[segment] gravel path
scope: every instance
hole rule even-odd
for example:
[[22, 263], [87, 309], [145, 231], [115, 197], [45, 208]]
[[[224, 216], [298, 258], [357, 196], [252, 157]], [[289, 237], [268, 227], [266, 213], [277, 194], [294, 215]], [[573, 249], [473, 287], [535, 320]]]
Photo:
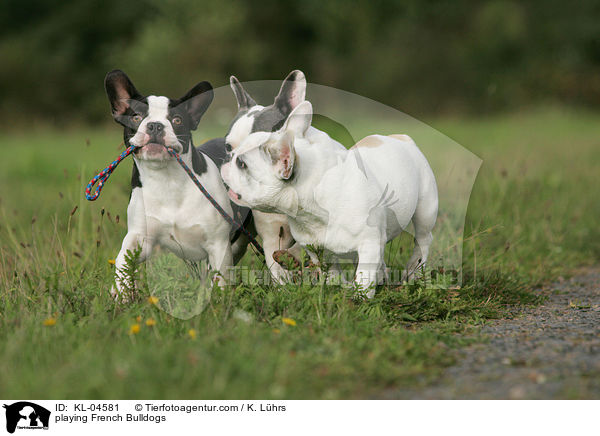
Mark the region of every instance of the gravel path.
[[455, 365], [447, 369], [441, 379], [418, 390], [388, 392], [387, 398], [425, 399], [600, 399], [600, 268], [583, 270], [568, 280], [562, 280], [540, 291], [549, 297], [542, 306], [514, 311], [510, 317], [493, 321], [480, 330], [487, 341], [460, 350]]

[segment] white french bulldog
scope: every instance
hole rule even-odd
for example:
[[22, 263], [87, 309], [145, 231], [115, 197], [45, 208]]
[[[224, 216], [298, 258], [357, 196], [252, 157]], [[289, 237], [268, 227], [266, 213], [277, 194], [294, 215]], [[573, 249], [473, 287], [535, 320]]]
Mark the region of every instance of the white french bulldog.
[[[238, 105], [238, 111], [225, 138], [226, 145], [229, 155], [241, 145], [249, 135], [259, 132], [270, 133], [279, 129], [292, 112], [305, 98], [307, 84], [304, 73], [299, 70], [293, 70], [283, 81], [279, 91], [272, 104], [265, 106], [257, 104], [235, 76], [230, 76], [230, 85]], [[274, 258], [274, 253], [285, 251], [298, 260], [301, 256], [301, 246], [295, 242], [290, 231], [286, 216], [278, 213], [266, 213], [256, 210], [253, 214], [255, 228], [263, 243], [266, 264], [276, 282], [283, 283], [289, 278], [287, 272]], [[332, 144], [341, 150], [345, 150], [342, 144], [331, 139], [328, 135], [311, 127], [315, 134], [321, 134], [327, 142]], [[313, 253], [307, 250], [312, 262], [317, 263], [317, 258]]]
[[374, 285], [379, 284], [386, 276], [384, 257], [385, 244], [405, 230], [412, 220], [415, 230], [415, 248], [407, 266], [408, 277], [426, 262], [438, 211], [438, 194], [434, 175], [427, 160], [411, 138], [405, 135], [373, 135], [365, 137], [349, 150], [341, 148], [324, 133], [311, 128], [312, 104], [304, 100], [296, 106], [279, 131], [250, 133], [232, 153], [232, 160], [221, 167], [221, 175], [229, 188], [229, 196], [237, 204], [268, 213], [279, 213], [287, 215], [292, 235], [299, 244], [322, 247], [336, 254], [357, 254], [359, 259], [354, 282], [370, 299], [375, 293]]

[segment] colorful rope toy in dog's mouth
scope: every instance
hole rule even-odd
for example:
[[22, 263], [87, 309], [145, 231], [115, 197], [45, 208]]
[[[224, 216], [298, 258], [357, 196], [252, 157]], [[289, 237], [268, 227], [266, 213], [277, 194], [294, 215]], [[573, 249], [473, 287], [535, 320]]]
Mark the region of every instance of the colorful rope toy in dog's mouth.
[[[85, 190], [85, 196], [87, 200], [92, 201], [96, 200], [99, 196], [105, 183], [119, 163], [132, 153], [135, 150], [136, 146], [130, 146], [116, 159], [98, 174], [91, 179], [87, 186]], [[93, 193], [92, 192], [93, 187], [98, 181], [98, 185]]]
[[[199, 181], [187, 164], [183, 161], [177, 152], [169, 147], [165, 147], [168, 153], [175, 158], [180, 165], [186, 172], [190, 178], [208, 200], [219, 213], [233, 228], [238, 229], [245, 235], [260, 254], [265, 255], [262, 247], [255, 238], [243, 225], [239, 223], [227, 213], [204, 187]], [[105, 183], [121, 161], [131, 154], [138, 146], [130, 146], [110, 164], [90, 180], [85, 190], [85, 196], [87, 200], [92, 201], [96, 200], [99, 196]], [[92, 189], [96, 183], [99, 184], [92, 194]]]

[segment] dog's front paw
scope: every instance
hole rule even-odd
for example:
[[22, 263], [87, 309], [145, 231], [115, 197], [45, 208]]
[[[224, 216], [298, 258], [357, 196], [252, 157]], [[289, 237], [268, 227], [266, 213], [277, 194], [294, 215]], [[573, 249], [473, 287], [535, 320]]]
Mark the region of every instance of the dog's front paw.
[[110, 290], [110, 294], [113, 299], [117, 303], [122, 304], [126, 304], [132, 302], [135, 298], [137, 296], [137, 292], [134, 291], [132, 292], [125, 289], [121, 289], [115, 284], [113, 284]]

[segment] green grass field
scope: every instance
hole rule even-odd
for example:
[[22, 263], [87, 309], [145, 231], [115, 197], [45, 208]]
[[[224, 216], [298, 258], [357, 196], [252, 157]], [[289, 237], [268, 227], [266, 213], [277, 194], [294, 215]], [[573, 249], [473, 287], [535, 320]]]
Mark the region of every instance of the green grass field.
[[[431, 125], [481, 157], [484, 161], [471, 196], [463, 241], [464, 282], [458, 290], [425, 280], [400, 289], [381, 289], [372, 301], [354, 301], [347, 289], [323, 284], [281, 287], [246, 285], [215, 290], [203, 313], [185, 321], [170, 316], [145, 297], [125, 307], [115, 305], [108, 294], [115, 268], [108, 261], [115, 258], [126, 230], [126, 208], [129, 191], [130, 161], [118, 168], [97, 203], [86, 202], [82, 189], [92, 175], [118, 154], [122, 134], [116, 125], [96, 129], [48, 130], [2, 134], [0, 144], [4, 157], [0, 163], [0, 398], [362, 398], [376, 396], [387, 388], [415, 387], [430, 380], [452, 361], [448, 350], [473, 340], [469, 333], [487, 319], [501, 316], [507, 304], [536, 304], [535, 287], [583, 265], [595, 263], [600, 256], [600, 202], [590, 197], [597, 184], [600, 167], [600, 114], [554, 108], [479, 119], [444, 119], [431, 121]], [[244, 263], [258, 267], [258, 261], [249, 254]]]

